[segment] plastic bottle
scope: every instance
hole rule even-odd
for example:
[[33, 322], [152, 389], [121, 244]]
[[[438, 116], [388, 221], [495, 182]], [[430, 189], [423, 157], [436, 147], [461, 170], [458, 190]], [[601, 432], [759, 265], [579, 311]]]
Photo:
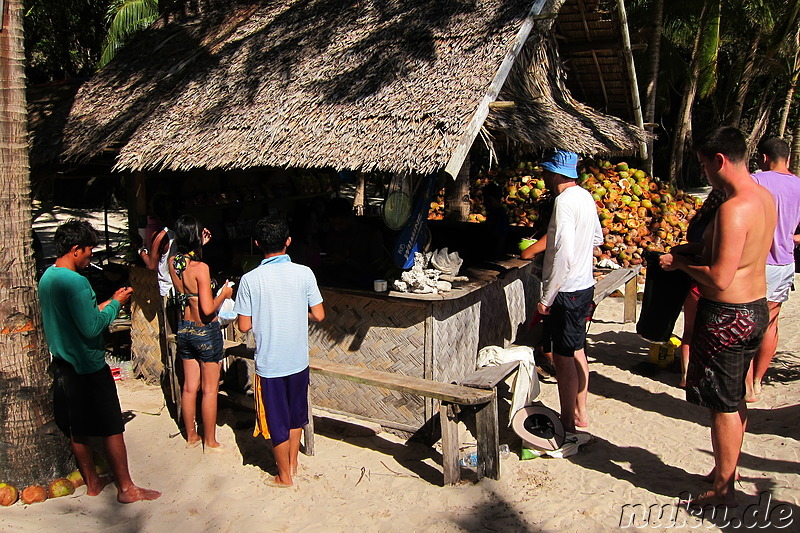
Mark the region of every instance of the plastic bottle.
[[478, 463], [477, 452], [473, 451], [473, 452], [468, 453], [463, 456], [460, 461], [460, 465], [465, 467], [476, 468]]
[[499, 454], [501, 458], [502, 459], [506, 459], [509, 457], [510, 453], [509, 446], [506, 444], [501, 444], [499, 447]]

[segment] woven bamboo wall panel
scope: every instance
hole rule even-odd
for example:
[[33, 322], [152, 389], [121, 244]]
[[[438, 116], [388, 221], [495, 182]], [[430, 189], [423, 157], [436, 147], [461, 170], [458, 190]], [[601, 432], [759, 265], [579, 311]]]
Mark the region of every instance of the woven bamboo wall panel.
[[[410, 305], [329, 291], [323, 291], [326, 320], [320, 324], [312, 324], [309, 329], [309, 352], [312, 357], [326, 358], [337, 362], [411, 376], [424, 377], [425, 367], [425, 349], [424, 340], [426, 307], [422, 305]], [[418, 396], [354, 383], [344, 380], [315, 376], [311, 399], [316, 406], [354, 414], [377, 420], [388, 420], [420, 428], [425, 421], [424, 400]]]
[[161, 305], [162, 301], [158, 288], [156, 273], [145, 268], [130, 267], [130, 281], [133, 291], [131, 309], [131, 350], [134, 372], [137, 376], [143, 377], [149, 384], [159, 384], [164, 370], [164, 358], [161, 333], [162, 327]]
[[432, 309], [432, 321], [433, 333], [432, 337], [433, 351], [432, 361], [433, 367], [432, 380], [447, 382], [457, 381], [474, 370], [479, 340], [479, 323], [481, 308], [481, 298], [484, 288], [457, 300], [450, 300], [435, 304]]
[[456, 382], [475, 370], [478, 350], [486, 346], [493, 345], [508, 347], [515, 340], [522, 329], [526, 327], [533, 315], [540, 293], [540, 282], [530, 274], [531, 267], [526, 266], [509, 271], [502, 279], [463, 298], [433, 305], [433, 379], [444, 382]]

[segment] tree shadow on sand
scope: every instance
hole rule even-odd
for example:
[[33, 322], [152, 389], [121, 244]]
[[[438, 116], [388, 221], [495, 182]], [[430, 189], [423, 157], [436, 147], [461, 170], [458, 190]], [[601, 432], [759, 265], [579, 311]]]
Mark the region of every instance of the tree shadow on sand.
[[[322, 436], [381, 453], [389, 457], [422, 479], [435, 485], [442, 485], [443, 477], [440, 467], [442, 461], [441, 454], [431, 447], [417, 441], [410, 441], [405, 444], [391, 441], [370, 427], [327, 416], [323, 413], [314, 415], [315, 436]], [[233, 431], [237, 446], [242, 456], [242, 464], [255, 466], [272, 475], [278, 474], [271, 444], [262, 437], [253, 437], [253, 413], [242, 408], [233, 406], [220, 409], [218, 415], [218, 425], [229, 425]], [[384, 464], [386, 470], [381, 473], [399, 475]], [[433, 460], [437, 466], [429, 465], [425, 460]]]
[[524, 520], [521, 512], [505, 501], [495, 491], [489, 491], [489, 501], [481, 503], [469, 511], [461, 511], [458, 516], [452, 518], [451, 522], [465, 531], [494, 531], [534, 533], [542, 532], [543, 530], [533, 526]]
[[[642, 448], [631, 446], [619, 446], [596, 436], [591, 445], [591, 453], [580, 454], [570, 457], [570, 461], [585, 468], [604, 473], [652, 493], [672, 498], [675, 506], [681, 500], [696, 496], [708, 490], [710, 486], [700, 474], [693, 474], [679, 468], [665, 464], [656, 454]], [[703, 515], [704, 524], [712, 523], [725, 531], [741, 529], [743, 523], [764, 527], [767, 520], [771, 520], [773, 527], [781, 519], [785, 525], [786, 517], [800, 518], [800, 510], [795, 504], [778, 500], [772, 497], [772, 492], [779, 487], [772, 477], [750, 477], [743, 475], [737, 486], [737, 499], [740, 507], [730, 509], [727, 514], [721, 512], [711, 513], [708, 508]], [[798, 465], [789, 461], [765, 459], [742, 453], [740, 465], [746, 468], [795, 474], [800, 472]], [[686, 518], [686, 524], [698, 523], [699, 517], [692, 515]], [[648, 508], [651, 504], [647, 502], [623, 502], [631, 506], [641, 504]], [[755, 493], [745, 492], [747, 484], [755, 485]], [[707, 454], [711, 460], [711, 451], [700, 451]], [[770, 499], [770, 505], [765, 505], [767, 495]]]
[[596, 372], [592, 372], [589, 382], [590, 393], [611, 399], [624, 402], [638, 409], [659, 414], [668, 418], [683, 420], [701, 425], [708, 425], [708, 420], [707, 410], [689, 403], [683, 399], [675, 397], [665, 392], [656, 393], [639, 386], [617, 381]]

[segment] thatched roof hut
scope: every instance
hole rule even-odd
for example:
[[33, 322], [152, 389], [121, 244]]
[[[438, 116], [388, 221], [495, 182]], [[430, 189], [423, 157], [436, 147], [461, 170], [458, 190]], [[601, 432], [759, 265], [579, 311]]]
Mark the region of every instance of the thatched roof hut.
[[554, 33], [558, 41], [561, 60], [568, 73], [567, 87], [583, 102], [599, 110], [630, 121], [634, 120], [629, 77], [623, 56], [620, 22], [617, 10], [600, 0], [566, 0], [560, 11], [555, 23]]
[[[551, 25], [564, 0], [483, 0], [479, 2], [462, 0], [365, 2], [334, 0], [289, 0], [241, 4], [178, 23], [159, 20], [79, 90], [65, 133], [65, 158], [84, 161], [110, 148], [117, 149], [116, 170], [240, 169], [266, 166], [427, 173], [445, 169], [454, 176], [481, 127], [502, 128], [506, 137], [530, 150], [559, 146], [585, 153], [626, 153], [634, 150], [645, 134], [619, 119], [603, 115], [575, 101], [567, 92], [551, 36]], [[508, 106], [492, 108], [492, 101], [513, 100]]]

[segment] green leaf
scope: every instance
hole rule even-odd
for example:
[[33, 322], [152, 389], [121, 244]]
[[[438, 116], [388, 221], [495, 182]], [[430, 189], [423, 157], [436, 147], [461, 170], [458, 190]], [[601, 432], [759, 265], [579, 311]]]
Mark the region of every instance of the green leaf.
[[699, 98], [705, 98], [712, 94], [716, 88], [717, 82], [717, 63], [720, 44], [721, 4], [721, 0], [709, 0], [707, 12], [702, 20], [700, 42], [696, 59], [698, 66], [698, 94]]
[[99, 65], [101, 67], [108, 63], [122, 46], [136, 33], [150, 26], [158, 17], [158, 0], [119, 0], [110, 7], [108, 15], [111, 22]]

